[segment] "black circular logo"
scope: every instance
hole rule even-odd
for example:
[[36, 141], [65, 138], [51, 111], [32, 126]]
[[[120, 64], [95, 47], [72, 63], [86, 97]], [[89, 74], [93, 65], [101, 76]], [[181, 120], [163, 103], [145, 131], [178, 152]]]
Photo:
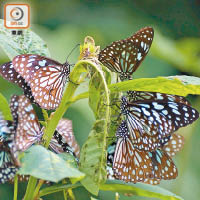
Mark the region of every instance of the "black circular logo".
[[23, 10], [19, 7], [14, 7], [10, 12], [10, 16], [14, 21], [18, 21], [22, 19], [24, 15], [24, 14]]

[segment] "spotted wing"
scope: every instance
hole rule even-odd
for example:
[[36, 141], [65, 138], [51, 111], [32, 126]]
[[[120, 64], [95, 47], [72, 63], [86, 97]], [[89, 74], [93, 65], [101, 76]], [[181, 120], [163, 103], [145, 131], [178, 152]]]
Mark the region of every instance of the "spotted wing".
[[155, 92], [136, 91], [127, 91], [127, 97], [130, 103], [131, 102], [141, 102], [145, 101], [145, 102], [149, 101], [150, 102], [154, 101], [159, 102], [172, 102], [181, 103], [189, 106], [191, 105], [189, 101], [185, 98], [182, 96], [173, 95], [161, 93]]
[[13, 157], [10, 152], [10, 149], [7, 142], [4, 141], [4, 142], [0, 144], [0, 183], [4, 183], [13, 178], [18, 169], [15, 165], [15, 160], [14, 162]]
[[152, 178], [148, 178], [146, 179], [145, 179], [143, 183], [147, 184], [156, 185], [160, 184], [160, 181], [162, 180], [154, 178], [150, 179]]
[[170, 140], [165, 144], [164, 144], [162, 148], [163, 150], [164, 151], [171, 157], [175, 156], [176, 154], [177, 153], [183, 149], [184, 143], [184, 137], [181, 135], [177, 134], [173, 133], [175, 134], [172, 134]]
[[152, 164], [147, 152], [138, 150], [139, 149], [134, 148], [133, 144], [129, 138], [118, 138], [114, 157], [113, 166], [114, 176], [118, 179], [122, 180], [126, 182], [131, 182], [135, 183], [138, 182], [142, 182], [147, 178], [148, 178], [151, 173], [152, 169]]
[[148, 152], [148, 154], [151, 160], [152, 160], [153, 168], [153, 173], [154, 179], [165, 179], [163, 180], [175, 179], [177, 177], [178, 173], [178, 171], [173, 161], [166, 152], [162, 151], [164, 150], [157, 149], [156, 151], [152, 152]]
[[1, 144], [1, 143], [6, 142], [7, 142], [13, 139], [12, 128], [13, 130], [13, 123], [11, 121], [5, 120], [4, 120], [2, 115], [0, 112], [0, 146]]
[[63, 65], [51, 59], [42, 56], [30, 54], [20, 55], [15, 57], [12, 62], [15, 70], [20, 74], [31, 87], [32, 94], [35, 100], [42, 108], [47, 109], [55, 109], [59, 106], [62, 96], [65, 84], [69, 75], [69, 65]]
[[137, 143], [139, 144], [144, 137], [143, 143], [149, 144], [149, 148], [153, 145], [157, 144], [164, 138], [168, 138], [172, 133], [180, 128], [188, 125], [195, 121], [199, 117], [199, 113], [195, 109], [188, 105], [180, 103], [172, 102], [154, 102], [144, 101], [140, 103], [138, 102], [128, 104], [127, 107], [126, 121], [128, 129], [130, 133], [130, 137]]
[[31, 100], [31, 102], [35, 103], [34, 98], [32, 95], [32, 92], [30, 87], [22, 76], [20, 76], [20, 75], [14, 68], [12, 62], [7, 62], [9, 63], [6, 63], [0, 66], [0, 74], [4, 79], [16, 84], [21, 88], [23, 89], [24, 93], [25, 96]]
[[62, 137], [62, 142], [63, 144], [67, 143], [71, 148], [77, 157], [81, 156], [80, 155], [80, 149], [78, 144], [73, 133], [72, 125], [72, 121], [67, 119], [61, 119], [58, 124], [57, 128], [56, 129], [58, 132]]
[[127, 78], [130, 78], [132, 74], [139, 66], [147, 54], [151, 46], [154, 34], [154, 30], [150, 27], [146, 27], [142, 29], [141, 29], [133, 35], [130, 37], [124, 40], [115, 41], [100, 52], [99, 57], [99, 61], [106, 66], [112, 71], [120, 74], [121, 81]]
[[18, 170], [19, 169], [14, 166], [15, 165], [9, 164], [5, 164], [7, 165], [2, 165], [4, 166], [0, 167], [0, 185], [2, 182], [2, 184], [14, 178], [15, 175]]
[[[39, 124], [38, 119], [32, 106], [29, 100], [24, 95], [20, 96], [13, 95], [11, 99], [10, 105], [14, 120], [14, 124], [16, 124], [16, 133], [15, 138], [16, 150], [20, 151], [24, 151], [28, 148], [33, 144], [41, 139], [41, 133]], [[17, 124], [16, 122], [15, 120], [17, 120]]]

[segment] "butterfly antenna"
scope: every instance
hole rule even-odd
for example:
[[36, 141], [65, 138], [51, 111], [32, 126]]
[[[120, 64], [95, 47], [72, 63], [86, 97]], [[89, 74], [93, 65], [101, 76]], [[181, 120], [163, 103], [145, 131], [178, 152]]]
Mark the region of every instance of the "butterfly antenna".
[[66, 59], [66, 63], [69, 57], [78, 46], [80, 46], [80, 44], [77, 44], [71, 51], [68, 55]]

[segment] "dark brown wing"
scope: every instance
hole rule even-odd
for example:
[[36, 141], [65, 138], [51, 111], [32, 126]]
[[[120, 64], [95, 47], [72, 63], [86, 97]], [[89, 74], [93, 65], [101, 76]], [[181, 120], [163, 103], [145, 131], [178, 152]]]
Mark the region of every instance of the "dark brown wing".
[[127, 78], [130, 78], [132, 74], [139, 66], [144, 59], [148, 52], [151, 46], [153, 40], [154, 32], [153, 28], [149, 27], [146, 27], [141, 29], [130, 37], [126, 39], [113, 42], [112, 44], [108, 46], [100, 52], [99, 57], [99, 61], [107, 67], [112, 71], [118, 73], [119, 73], [121, 81]]

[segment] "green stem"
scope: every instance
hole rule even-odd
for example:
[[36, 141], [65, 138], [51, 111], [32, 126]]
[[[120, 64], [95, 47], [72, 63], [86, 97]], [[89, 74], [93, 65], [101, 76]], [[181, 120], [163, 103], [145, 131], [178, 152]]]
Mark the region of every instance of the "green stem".
[[75, 200], [75, 197], [71, 188], [67, 190], [68, 194], [69, 194], [70, 200]]
[[39, 194], [39, 191], [44, 182], [44, 180], [39, 180], [39, 182], [35, 189], [34, 196], [34, 200], [36, 200]]
[[[67, 194], [66, 190], [63, 190], [63, 194], [64, 200], [67, 200]], [[67, 182], [64, 178], [62, 181], [62, 184], [66, 184]]]
[[28, 184], [25, 195], [23, 200], [32, 200], [34, 196], [34, 193], [37, 182], [37, 179], [31, 176], [30, 176]]
[[80, 94], [73, 98], [72, 97], [71, 103], [73, 103], [79, 100], [84, 99], [89, 97], [89, 92], [84, 92]]
[[14, 196], [13, 200], [17, 200], [18, 188], [18, 175], [15, 175], [14, 180]]
[[115, 200], [119, 200], [119, 193], [117, 191], [115, 194]]
[[47, 122], [48, 118], [48, 114], [46, 110], [42, 109], [43, 116], [45, 121]]
[[63, 194], [64, 200], [67, 200], [67, 194], [65, 190], [63, 190]]
[[45, 188], [41, 190], [40, 189], [39, 197], [40, 197], [53, 193], [62, 191], [68, 189], [72, 189], [83, 186], [79, 183], [75, 183], [77, 184], [68, 184], [68, 185], [66, 184], [62, 185], [64, 184], [52, 186]]

